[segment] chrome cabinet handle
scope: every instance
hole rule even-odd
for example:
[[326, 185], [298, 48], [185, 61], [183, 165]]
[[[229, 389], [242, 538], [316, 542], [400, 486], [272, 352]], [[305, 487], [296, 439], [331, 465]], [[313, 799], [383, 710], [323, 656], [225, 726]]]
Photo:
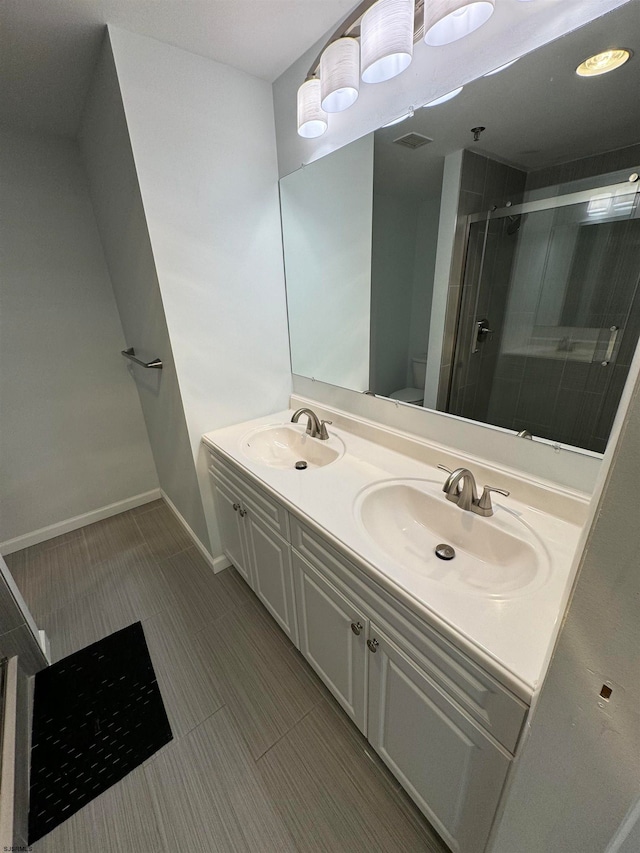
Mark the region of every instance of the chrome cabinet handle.
[[360, 622], [354, 623], [353, 621], [351, 624], [351, 629], [355, 635], [360, 635], [361, 632], [363, 628], [362, 624]]
[[368, 640], [367, 641], [367, 645], [369, 649], [372, 653], [376, 652], [379, 645], [379, 642], [375, 639], [370, 639]]
[[234, 503], [233, 506], [233, 510], [236, 511], [240, 510], [241, 509], [241, 505], [238, 503]]

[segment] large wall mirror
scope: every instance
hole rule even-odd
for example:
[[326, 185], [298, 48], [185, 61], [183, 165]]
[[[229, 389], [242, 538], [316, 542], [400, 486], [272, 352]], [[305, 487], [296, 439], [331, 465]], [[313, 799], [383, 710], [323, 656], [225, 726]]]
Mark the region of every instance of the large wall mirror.
[[[440, 411], [596, 453], [603, 453], [640, 333], [640, 119], [640, 17], [638, 3], [631, 3], [471, 84], [447, 103], [415, 110], [414, 115], [340, 149], [280, 180], [292, 372], [342, 387]], [[585, 79], [575, 73], [580, 61], [612, 46], [628, 48], [636, 55], [616, 71]]]

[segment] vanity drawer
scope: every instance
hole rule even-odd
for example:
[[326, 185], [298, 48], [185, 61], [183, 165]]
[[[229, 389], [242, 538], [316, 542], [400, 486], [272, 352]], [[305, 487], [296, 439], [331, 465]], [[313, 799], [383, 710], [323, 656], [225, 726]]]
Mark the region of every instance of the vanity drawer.
[[288, 513], [285, 508], [265, 492], [253, 483], [249, 483], [235, 467], [216, 454], [209, 452], [210, 462], [209, 471], [212, 476], [221, 479], [232, 492], [263, 522], [288, 541], [289, 537], [289, 528]]
[[351, 563], [314, 531], [292, 516], [291, 521], [292, 546], [331, 582], [351, 597], [355, 594], [366, 607], [368, 618], [381, 624], [445, 691], [457, 704], [508, 750], [513, 753], [529, 707], [416, 614], [372, 581], [368, 581], [363, 571]]

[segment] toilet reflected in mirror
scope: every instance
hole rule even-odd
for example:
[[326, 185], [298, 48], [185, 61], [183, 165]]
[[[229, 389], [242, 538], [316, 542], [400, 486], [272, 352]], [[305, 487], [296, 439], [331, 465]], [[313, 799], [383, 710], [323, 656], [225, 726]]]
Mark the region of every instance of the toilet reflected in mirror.
[[411, 358], [413, 387], [406, 387], [393, 392], [389, 394], [389, 398], [400, 402], [407, 403], [419, 406], [423, 406], [426, 375], [426, 369], [427, 359], [426, 352], [423, 356]]

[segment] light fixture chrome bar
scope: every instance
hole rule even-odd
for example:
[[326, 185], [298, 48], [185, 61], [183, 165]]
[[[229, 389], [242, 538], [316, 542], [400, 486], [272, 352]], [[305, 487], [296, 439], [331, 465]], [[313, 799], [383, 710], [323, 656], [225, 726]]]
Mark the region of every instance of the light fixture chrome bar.
[[131, 347], [120, 352], [126, 358], [147, 369], [163, 369], [163, 364], [160, 358], [156, 358], [149, 362], [145, 362], [139, 359], [135, 355], [135, 351], [133, 347]]
[[633, 182], [627, 181], [624, 182], [590, 189], [554, 197], [550, 197], [489, 211], [469, 215], [468, 219], [469, 223], [481, 222], [487, 219], [495, 219], [541, 211], [593, 201], [594, 196], [607, 193], [632, 196], [640, 191], [640, 181]]

